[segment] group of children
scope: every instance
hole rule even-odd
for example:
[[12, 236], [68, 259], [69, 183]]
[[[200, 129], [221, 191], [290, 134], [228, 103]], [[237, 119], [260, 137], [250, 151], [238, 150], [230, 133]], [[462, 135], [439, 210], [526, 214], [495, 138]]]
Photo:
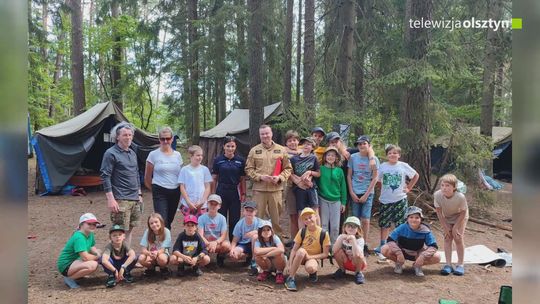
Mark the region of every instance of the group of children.
[[[296, 290], [296, 274], [303, 264], [311, 282], [317, 282], [319, 262], [332, 255], [339, 268], [333, 275], [337, 279], [344, 277], [346, 271], [354, 272], [354, 280], [358, 285], [366, 282], [363, 272], [367, 267], [366, 251], [375, 184], [381, 182], [379, 226], [380, 230], [380, 244], [374, 251], [395, 262], [394, 272], [402, 273], [405, 260], [412, 260], [416, 276], [423, 276], [422, 266], [439, 263], [438, 246], [429, 226], [424, 223], [421, 208], [408, 206], [407, 194], [414, 186], [419, 177], [418, 173], [406, 163], [399, 161], [401, 151], [398, 146], [390, 145], [385, 149], [387, 161], [381, 164], [373, 154], [370, 137], [362, 135], [354, 142], [359, 151], [346, 156], [342, 149], [334, 144], [335, 136], [330, 140], [319, 161], [313, 151], [320, 148], [314, 138], [309, 137], [295, 142], [293, 137], [287, 138], [287, 146], [300, 152], [290, 154], [293, 170], [291, 187], [296, 207], [297, 231], [292, 231], [294, 239], [288, 259], [285, 253], [285, 243], [274, 233], [271, 222], [257, 217], [257, 203], [250, 201], [243, 203], [243, 218], [235, 225], [230, 242], [226, 217], [217, 212], [222, 204], [220, 195], [209, 195], [209, 172], [203, 172], [196, 198], [192, 198], [189, 174], [185, 172], [181, 189], [184, 231], [180, 233], [173, 246], [171, 233], [158, 213], [153, 213], [148, 217], [147, 228], [140, 242], [141, 250], [138, 257], [125, 241], [125, 228], [114, 224], [109, 231], [110, 241], [102, 252], [95, 247], [94, 233], [98, 222], [93, 214], [87, 213], [80, 217], [78, 229], [71, 237], [58, 258], [58, 270], [63, 274], [65, 283], [72, 288], [78, 287], [75, 280], [95, 271], [100, 263], [108, 275], [105, 286], [113, 287], [120, 281], [133, 282], [131, 271], [137, 262], [146, 269], [144, 275], [153, 276], [158, 266], [162, 276], [170, 275], [169, 265], [177, 266], [177, 276], [202, 274], [201, 268], [211, 262], [210, 254], [215, 254], [217, 266], [223, 266], [226, 258], [236, 261], [247, 261], [251, 275], [256, 275], [259, 281], [267, 280], [275, 271], [275, 282], [286, 286], [287, 290]], [[434, 194], [435, 207], [444, 232], [444, 250], [447, 261], [440, 274], [463, 275], [464, 242], [463, 237], [468, 217], [467, 203], [464, 195], [456, 191], [457, 178], [449, 173], [441, 178], [441, 189]], [[202, 149], [193, 149], [190, 168], [200, 168], [202, 157]], [[339, 235], [339, 222], [349, 198], [352, 204], [352, 216], [345, 219]], [[454, 269], [451, 260], [452, 242], [456, 243], [458, 262]], [[344, 173], [342, 161], [348, 162]], [[392, 222], [396, 228], [390, 233]], [[288, 277], [283, 276], [288, 268]]]

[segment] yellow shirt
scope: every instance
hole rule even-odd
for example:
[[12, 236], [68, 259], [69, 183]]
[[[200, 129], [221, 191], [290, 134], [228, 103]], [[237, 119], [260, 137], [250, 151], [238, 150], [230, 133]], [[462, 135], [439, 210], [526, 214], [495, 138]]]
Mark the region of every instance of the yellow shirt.
[[319, 164], [322, 164], [322, 161], [323, 155], [326, 149], [326, 147], [324, 147], [318, 146], [314, 151], [314, 153], [317, 158], [319, 162]]
[[[310, 230], [306, 228], [306, 233], [303, 243], [301, 237], [301, 229], [297, 234], [294, 240], [296, 244], [302, 242], [301, 247], [305, 249], [309, 255], [316, 255], [322, 253], [319, 239], [322, 228], [317, 226], [315, 231], [311, 232]], [[326, 232], [323, 243], [323, 248], [330, 245], [330, 240], [328, 232]]]
[[[292, 171], [292, 167], [290, 163], [287, 150], [282, 146], [273, 142], [269, 148], [265, 148], [261, 143], [251, 149], [248, 155], [245, 168], [246, 175], [253, 180], [253, 190], [267, 192], [279, 191], [283, 190], [283, 186], [287, 181]], [[272, 175], [278, 158], [282, 158], [282, 170], [279, 176], [281, 182], [276, 185], [268, 182], [264, 182], [260, 179], [262, 175]]]

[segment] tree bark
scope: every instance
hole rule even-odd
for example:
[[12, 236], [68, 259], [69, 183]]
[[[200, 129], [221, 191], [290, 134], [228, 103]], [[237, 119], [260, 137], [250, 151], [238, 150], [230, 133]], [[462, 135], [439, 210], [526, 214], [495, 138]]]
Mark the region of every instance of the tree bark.
[[305, 0], [305, 24], [304, 47], [304, 73], [303, 71], [304, 80], [303, 90], [304, 96], [304, 101], [307, 109], [306, 114], [307, 121], [315, 122], [315, 108], [314, 89], [315, 67], [315, 44], [314, 19], [315, 9], [314, 0]]
[[86, 105], [85, 100], [84, 73], [83, 50], [82, 15], [81, 0], [68, 0], [68, 5], [71, 11], [71, 20], [72, 24], [71, 35], [71, 73], [72, 83], [73, 103], [74, 115], [78, 115], [84, 111]]
[[190, 56], [189, 55], [190, 93], [191, 113], [188, 114], [192, 116], [192, 132], [191, 136], [193, 144], [198, 144], [200, 135], [199, 110], [199, 89], [198, 85], [199, 79], [198, 50], [199, 46], [197, 44], [199, 38], [196, 23], [198, 19], [198, 15], [197, 11], [198, 5], [198, 0], [188, 0], [188, 28]]
[[42, 5], [42, 20], [43, 40], [40, 50], [43, 59], [45, 63], [47, 60], [48, 48], [47, 50], [48, 22], [48, 15], [49, 17], [48, 10], [48, 2], [47, 0], [43, 0]]
[[[245, 19], [242, 13], [237, 13], [236, 20], [235, 18], [236, 26], [237, 46], [236, 59], [238, 66], [238, 70], [236, 82], [236, 93], [239, 97], [239, 102], [240, 108], [247, 109], [250, 107], [250, 101], [248, 85], [248, 59], [246, 55], [245, 34]], [[235, 4], [238, 10], [245, 8], [245, 0], [235, 0]]]
[[[401, 101], [400, 112], [400, 120], [401, 124], [399, 138], [402, 148], [403, 160], [409, 163], [418, 173], [420, 177], [417, 184], [420, 189], [427, 192], [431, 189], [430, 184], [430, 157], [429, 134], [430, 121], [429, 117], [430, 85], [429, 81], [418, 85], [409, 85], [406, 89]], [[405, 35], [404, 46], [407, 57], [415, 61], [419, 64], [424, 60], [428, 51], [430, 39], [430, 34], [429, 30], [424, 28], [415, 29], [408, 26], [409, 19], [418, 20], [422, 18], [425, 20], [430, 20], [432, 15], [433, 7], [432, 0], [407, 0], [404, 24], [405, 30]]]
[[341, 111], [348, 109], [351, 103], [350, 96], [352, 96], [350, 89], [351, 89], [353, 48], [354, 37], [353, 37], [356, 14], [355, 6], [352, 0], [342, 0], [339, 7], [342, 24], [340, 35], [340, 43], [339, 54], [337, 60], [337, 73], [336, 82], [334, 85], [338, 98], [337, 108]]
[[249, 117], [249, 127], [250, 145], [253, 146], [259, 143], [259, 134], [258, 130], [264, 120], [263, 103], [263, 87], [264, 83], [262, 75], [263, 58], [262, 56], [263, 48], [262, 33], [264, 13], [264, 9], [263, 4], [266, 0], [248, 0], [248, 10], [250, 14], [250, 19], [248, 31], [248, 41], [250, 58], [249, 79], [250, 104]]
[[296, 58], [297, 56], [296, 67], [296, 104], [300, 103], [301, 80], [301, 73], [302, 51], [302, 0], [298, 0], [298, 12], [297, 35], [297, 51]]
[[[215, 86], [216, 92], [215, 92], [217, 108], [216, 117], [216, 125], [224, 119], [226, 115], [226, 76], [225, 53], [226, 44], [225, 37], [225, 32], [224, 21], [220, 21], [214, 28], [215, 45], [212, 47], [215, 51], [215, 56], [211, 59], [214, 63]], [[215, 16], [223, 6], [223, 0], [215, 0], [212, 15]]]
[[294, 0], [287, 0], [287, 4], [285, 39], [285, 55], [284, 62], [283, 85], [283, 95], [282, 93], [283, 106], [285, 109], [289, 108], [291, 101], [291, 85], [292, 78], [291, 74], [292, 56], [292, 40], [293, 18], [293, 12]]
[[[122, 77], [121, 73], [122, 59], [122, 55], [123, 51], [120, 44], [121, 38], [116, 29], [113, 29], [114, 40], [113, 53], [113, 58], [111, 66], [111, 85], [112, 83], [111, 95], [112, 101], [123, 111], [122, 90], [121, 85]], [[112, 0], [111, 5], [111, 15], [114, 20], [120, 16], [120, 0]]]

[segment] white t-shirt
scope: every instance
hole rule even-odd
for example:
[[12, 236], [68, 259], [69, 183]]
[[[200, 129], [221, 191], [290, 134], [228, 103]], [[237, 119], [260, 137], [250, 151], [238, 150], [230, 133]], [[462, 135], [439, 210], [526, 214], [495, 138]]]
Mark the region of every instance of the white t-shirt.
[[417, 173], [410, 165], [404, 162], [399, 161], [395, 164], [391, 164], [387, 162], [380, 165], [379, 170], [379, 181], [381, 181], [381, 194], [379, 199], [382, 204], [394, 203], [406, 198], [407, 194], [404, 192], [406, 176], [412, 179]]
[[[205, 183], [209, 183], [213, 181], [209, 170], [205, 165], [201, 165], [194, 167], [190, 164], [181, 168], [178, 178], [178, 183], [184, 184], [187, 194], [191, 201], [194, 203], [201, 199], [205, 189]], [[188, 207], [187, 203], [183, 197], [181, 199], [181, 204]], [[207, 208], [207, 202], [204, 202], [202, 208]]]
[[455, 224], [458, 218], [461, 211], [465, 210], [466, 212], [465, 218], [468, 219], [469, 215], [467, 202], [465, 197], [466, 196], [459, 192], [455, 192], [451, 199], [444, 196], [441, 190], [439, 190], [434, 193], [434, 207], [442, 209], [442, 213], [446, 220], [450, 224]]
[[163, 153], [159, 148], [150, 152], [146, 160], [154, 166], [152, 181], [152, 183], [165, 188], [170, 189], [174, 189], [179, 187], [178, 178], [183, 162], [182, 158], [180, 153], [176, 151], [169, 155]]
[[[349, 257], [352, 257], [353, 253], [352, 251], [353, 247], [352, 248], [353, 244], [348, 240], [342, 240], [342, 248]], [[365, 242], [363, 238], [361, 237], [356, 239], [356, 243], [358, 247], [361, 251], [363, 251]], [[343, 234], [339, 236], [342, 238], [343, 238], [349, 235], [345, 235]]]

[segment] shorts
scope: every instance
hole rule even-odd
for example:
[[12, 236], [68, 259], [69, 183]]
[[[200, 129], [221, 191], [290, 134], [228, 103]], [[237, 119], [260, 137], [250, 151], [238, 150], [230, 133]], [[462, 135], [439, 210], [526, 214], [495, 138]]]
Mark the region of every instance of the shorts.
[[[365, 203], [357, 203], [351, 200], [352, 208], [352, 214], [357, 217], [361, 219], [369, 219], [371, 218], [371, 214], [373, 201], [374, 194], [372, 192], [368, 197]], [[356, 194], [359, 198], [364, 194]]]
[[286, 202], [287, 212], [289, 215], [293, 215], [297, 214], [296, 203], [296, 198], [295, 194], [293, 190], [294, 189], [292, 185], [288, 185], [290, 186], [284, 187], [286, 188], [284, 192], [285, 194], [285, 199], [284, 201]]
[[61, 272], [61, 273], [64, 277], [68, 277], [68, 272], [70, 267], [73, 263], [74, 261], [72, 262], [66, 267], [64, 271]]
[[142, 202], [138, 201], [126, 200], [117, 200], [119, 207], [119, 212], [115, 213], [111, 212], [110, 217], [113, 225], [120, 225], [130, 229], [139, 226], [141, 215], [142, 217], [143, 207]]
[[184, 205], [181, 205], [179, 209], [185, 218], [188, 214], [194, 215], [198, 218], [199, 217], [207, 212], [207, 208], [196, 209], [194, 210]]
[[316, 209], [319, 207], [318, 200], [318, 196], [315, 187], [309, 188], [311, 189], [304, 190], [296, 186], [293, 190], [296, 198], [296, 207], [297, 213], [307, 207], [314, 208], [312, 209]]
[[356, 267], [352, 261], [348, 257], [347, 259], [343, 265], [345, 269], [349, 271], [356, 272]]
[[237, 247], [239, 247], [243, 249], [243, 253], [247, 255], [252, 255], [252, 244], [250, 241], [249, 243], [241, 244], [237, 244]]
[[408, 207], [408, 203], [407, 198], [401, 200], [393, 203], [385, 204], [381, 204], [380, 211], [379, 223], [379, 227], [384, 228], [390, 228], [393, 221], [396, 227], [402, 224], [406, 221], [405, 215]]

